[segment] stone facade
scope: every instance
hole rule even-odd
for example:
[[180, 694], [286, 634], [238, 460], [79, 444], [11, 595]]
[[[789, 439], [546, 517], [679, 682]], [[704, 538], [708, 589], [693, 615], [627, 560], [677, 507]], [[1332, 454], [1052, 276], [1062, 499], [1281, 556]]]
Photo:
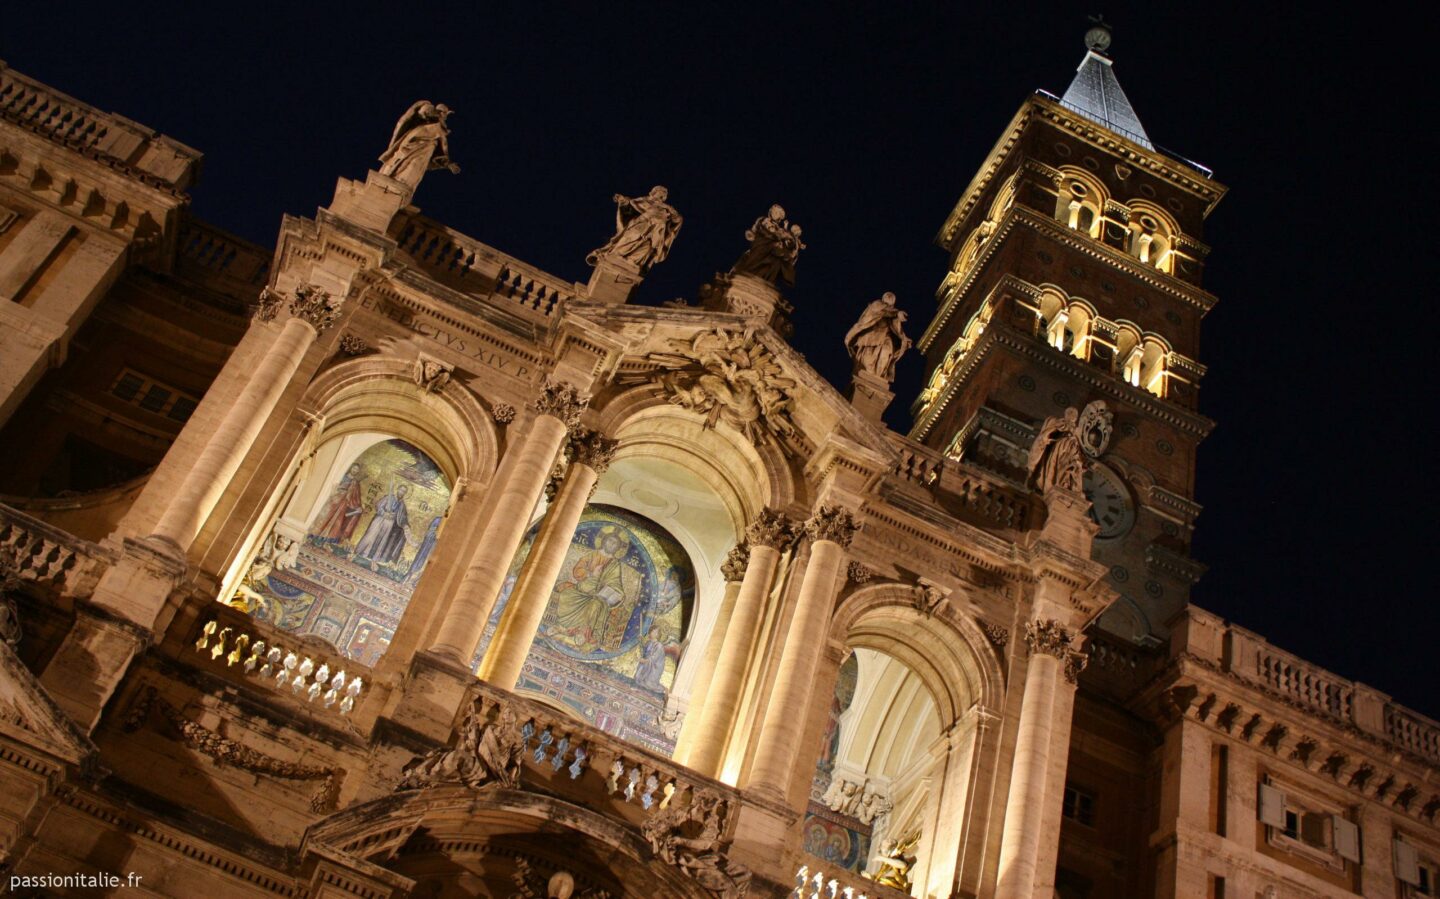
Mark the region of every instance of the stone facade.
[[[338, 182], [333, 202], [311, 219], [285, 217], [273, 253], [199, 223], [185, 211], [198, 153], [0, 67], [0, 436], [11, 462], [0, 481], [0, 869], [9, 878], [118, 875], [160, 896], [1173, 897], [1418, 896], [1440, 869], [1440, 726], [1191, 606], [1194, 449], [1212, 424], [1197, 412], [1199, 319], [1216, 300], [1201, 288], [1201, 224], [1225, 189], [1071, 93], [1027, 99], [939, 234], [952, 263], [922, 337], [928, 380], [909, 436], [881, 425], [895, 360], [910, 344], [890, 295], [874, 302], [848, 337], [856, 379], [842, 394], [786, 343], [787, 284], [805, 244], [778, 207], [751, 227], [747, 254], [691, 304], [632, 305], [652, 265], [663, 264], [682, 221], [663, 189], [618, 202], [616, 235], [592, 256], [592, 281], [570, 284], [422, 215], [411, 202], [429, 170], [454, 171], [443, 104], [416, 103], [399, 122], [382, 170]], [[534, 676], [540, 641], [634, 687], [658, 711], [649, 745], [630, 740], [608, 706], [576, 708]], [[581, 523], [602, 504], [658, 524], [694, 567], [655, 570], [644, 532]], [[814, 820], [869, 847], [855, 863], [817, 854], [805, 833]], [[846, 768], [857, 733], [901, 760], [886, 768]], [[883, 715], [878, 657], [910, 709], [910, 718]], [[1076, 81], [1114, 75], [1095, 42]], [[412, 460], [376, 478], [364, 449]], [[827, 785], [816, 816], [818, 755]]]

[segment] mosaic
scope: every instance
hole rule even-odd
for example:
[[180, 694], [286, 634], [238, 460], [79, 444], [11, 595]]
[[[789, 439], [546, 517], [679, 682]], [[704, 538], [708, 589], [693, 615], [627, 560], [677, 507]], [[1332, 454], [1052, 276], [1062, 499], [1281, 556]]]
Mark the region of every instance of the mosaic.
[[345, 656], [371, 666], [383, 655], [436, 544], [450, 496], [450, 485], [431, 458], [405, 441], [391, 438], [367, 448], [329, 487], [327, 496], [292, 564], [273, 568], [255, 587], [259, 597], [254, 616], [297, 634], [318, 636], [337, 647]]

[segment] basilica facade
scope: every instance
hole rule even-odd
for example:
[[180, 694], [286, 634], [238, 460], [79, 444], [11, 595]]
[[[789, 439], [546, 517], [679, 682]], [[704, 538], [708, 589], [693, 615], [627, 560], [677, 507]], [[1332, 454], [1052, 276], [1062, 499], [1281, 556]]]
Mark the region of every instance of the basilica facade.
[[[257, 247], [194, 218], [187, 202], [201, 162], [197, 150], [0, 65], [0, 873], [15, 895], [95, 895], [95, 889], [174, 897], [791, 897], [795, 899], [1427, 896], [1440, 892], [1440, 725], [1192, 605], [1195, 449], [1214, 424], [1199, 412], [1206, 218], [1226, 191], [1205, 168], [1155, 148], [1118, 82], [1099, 26], [1067, 92], [1026, 99], [937, 233], [948, 264], [927, 321], [909, 322], [890, 294], [875, 299], [845, 337], [854, 375], [840, 387], [823, 380], [787, 342], [804, 236], [780, 205], [758, 212], [735, 264], [692, 297], [650, 306], [641, 287], [684, 224], [663, 186], [615, 197], [615, 232], [589, 255], [589, 282], [571, 283], [423, 215], [414, 201], [454, 173], [445, 105], [422, 100], [403, 112], [373, 172], [343, 178], [315, 218], [285, 217], [275, 247]], [[897, 358], [922, 352], [927, 376], [905, 435], [884, 425]]]

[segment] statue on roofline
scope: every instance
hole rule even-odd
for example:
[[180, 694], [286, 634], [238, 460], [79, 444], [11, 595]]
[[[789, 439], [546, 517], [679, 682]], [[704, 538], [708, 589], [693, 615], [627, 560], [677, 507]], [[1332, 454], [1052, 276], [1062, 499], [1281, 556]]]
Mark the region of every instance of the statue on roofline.
[[846, 335], [844, 341], [847, 351], [855, 363], [856, 372], [863, 371], [889, 382], [894, 380], [896, 361], [913, 345], [902, 327], [908, 315], [895, 307], [895, 293], [887, 292], [868, 305], [857, 322]]
[[799, 254], [806, 246], [801, 240], [801, 227], [787, 221], [785, 210], [777, 204], [772, 206], [766, 215], [760, 216], [744, 235], [751, 245], [732, 268], [732, 273], [753, 275], [774, 284], [781, 281], [790, 286], [794, 286], [795, 266]]
[[587, 263], [593, 267], [605, 260], [622, 259], [634, 265], [643, 276], [649, 269], [666, 258], [684, 220], [668, 202], [668, 190], [662, 186], [654, 186], [645, 197], [630, 198], [617, 194], [612, 198], [616, 204], [616, 232], [604, 245], [587, 255]]
[[406, 184], [413, 191], [428, 170], [444, 169], [458, 175], [461, 168], [449, 159], [447, 118], [451, 111], [447, 106], [422, 100], [413, 104], [397, 122], [388, 147], [379, 159], [381, 165], [379, 173]]

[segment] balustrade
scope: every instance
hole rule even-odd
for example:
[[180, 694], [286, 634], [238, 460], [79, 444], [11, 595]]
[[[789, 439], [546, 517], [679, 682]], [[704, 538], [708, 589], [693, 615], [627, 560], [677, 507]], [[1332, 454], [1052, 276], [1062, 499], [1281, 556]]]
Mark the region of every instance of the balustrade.
[[790, 899], [903, 899], [910, 896], [908, 892], [892, 887], [880, 884], [853, 871], [832, 869], [821, 865], [818, 860], [810, 864], [803, 865], [796, 871], [794, 888], [790, 894]]
[[489, 246], [420, 216], [410, 216], [400, 222], [397, 241], [399, 246], [420, 268], [440, 282], [472, 294], [490, 292], [493, 277], [493, 295], [512, 301], [518, 306], [543, 318], [554, 315], [561, 304], [574, 299], [574, 286], [512, 258]]
[[1256, 655], [1257, 673], [1263, 683], [1303, 707], [1342, 721], [1350, 721], [1352, 717], [1354, 689], [1353, 684], [1301, 659], [1283, 652], [1268, 644], [1259, 644]]
[[60, 587], [72, 595], [87, 595], [100, 573], [100, 567], [111, 557], [105, 550], [7, 506], [0, 505], [0, 565], [14, 565], [14, 575], [21, 580]]
[[204, 666], [223, 677], [239, 679], [283, 695], [288, 692], [298, 701], [344, 716], [352, 711], [366, 685], [369, 669], [345, 658], [318, 638], [302, 639], [285, 633], [235, 609], [217, 604], [209, 613], [201, 616], [202, 622], [188, 641]]
[[1385, 736], [1396, 745], [1434, 763], [1440, 763], [1440, 724], [1397, 705], [1387, 703], [1385, 709]]
[[178, 248], [181, 265], [198, 268], [208, 273], [223, 276], [258, 289], [266, 284], [271, 262], [271, 254], [208, 225], [189, 218], [180, 229]]

